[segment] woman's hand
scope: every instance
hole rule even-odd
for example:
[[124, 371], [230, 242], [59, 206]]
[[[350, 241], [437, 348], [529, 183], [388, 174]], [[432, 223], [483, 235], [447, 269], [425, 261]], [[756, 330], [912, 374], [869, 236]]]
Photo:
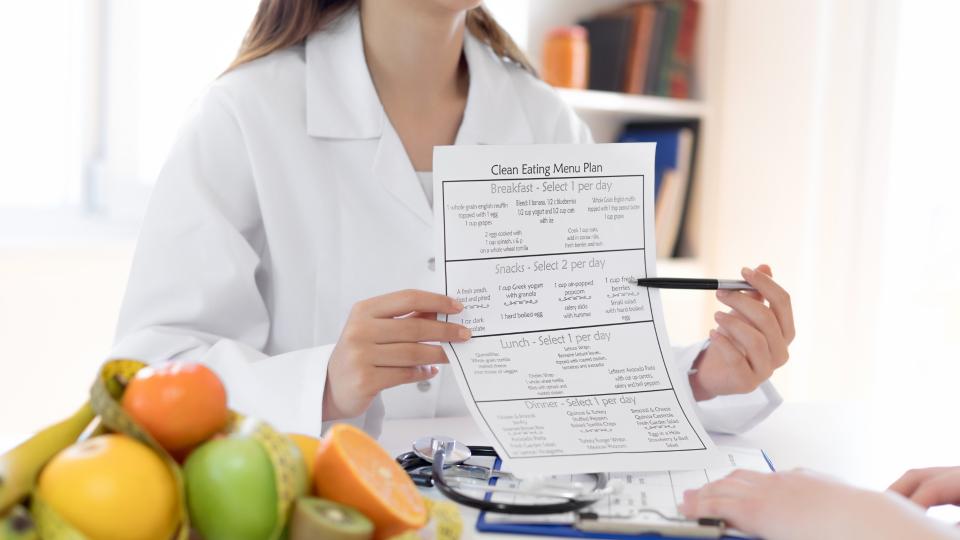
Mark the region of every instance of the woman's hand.
[[789, 294], [772, 279], [771, 269], [766, 265], [761, 265], [754, 270], [745, 268], [741, 271], [744, 277], [757, 291], [717, 291], [717, 298], [732, 309], [728, 312], [718, 312], [714, 315], [719, 328], [710, 332], [710, 344], [693, 364], [694, 371], [689, 377], [695, 400], [702, 401], [721, 395], [744, 393], [754, 390], [788, 360], [788, 347], [795, 335], [792, 307]]
[[462, 304], [447, 296], [419, 290], [404, 290], [364, 300], [355, 304], [329, 360], [323, 406], [323, 417], [325, 421], [357, 416], [365, 411], [380, 391], [397, 385], [429, 379], [439, 372], [433, 364], [447, 363], [446, 355], [440, 346], [427, 344], [422, 342], [461, 342], [470, 339], [470, 331], [465, 326], [436, 320], [437, 314], [455, 314], [463, 310]]
[[730, 525], [752, 536], [759, 536], [769, 540], [784, 540], [818, 538], [822, 540], [864, 538], [874, 539], [933, 538], [957, 538], [960, 533], [944, 523], [927, 518], [919, 508], [897, 495], [863, 490], [805, 471], [794, 471], [783, 473], [766, 473], [738, 470], [727, 477], [709, 484], [698, 490], [686, 492], [679, 510], [690, 519], [705, 517], [723, 518]]
[[925, 509], [945, 504], [960, 505], [960, 467], [935, 467], [933, 468], [909, 470], [887, 489], [909, 499]]

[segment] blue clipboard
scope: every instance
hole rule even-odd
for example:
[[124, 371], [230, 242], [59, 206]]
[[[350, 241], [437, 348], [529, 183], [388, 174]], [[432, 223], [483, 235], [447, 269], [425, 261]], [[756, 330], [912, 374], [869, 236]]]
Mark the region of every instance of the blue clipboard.
[[[634, 540], [640, 538], [669, 538], [673, 540], [699, 540], [697, 539], [672, 536], [667, 537], [657, 534], [629, 535], [609, 533], [597, 533], [581, 531], [568, 524], [526, 524], [504, 523], [493, 523], [486, 520], [486, 510], [478, 516], [476, 527], [477, 531], [488, 533], [502, 533], [575, 538], [621, 540]], [[766, 452], [760, 450], [772, 473], [776, 471], [772, 461]], [[498, 457], [493, 464], [493, 470], [499, 470], [503, 462]], [[732, 536], [724, 536], [724, 538], [735, 540], [742, 540], [744, 537]], [[496, 483], [496, 478], [490, 480], [491, 485]], [[486, 498], [490, 498], [493, 494], [487, 493]]]

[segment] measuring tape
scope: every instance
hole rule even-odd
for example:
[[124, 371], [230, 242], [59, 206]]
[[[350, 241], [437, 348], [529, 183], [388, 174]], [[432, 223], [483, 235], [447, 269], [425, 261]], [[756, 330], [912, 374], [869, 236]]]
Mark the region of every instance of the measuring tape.
[[409, 531], [392, 537], [387, 540], [458, 540], [461, 536], [463, 529], [463, 524], [459, 509], [456, 504], [449, 501], [438, 501], [427, 497], [423, 497], [429, 517], [427, 525], [419, 531]]

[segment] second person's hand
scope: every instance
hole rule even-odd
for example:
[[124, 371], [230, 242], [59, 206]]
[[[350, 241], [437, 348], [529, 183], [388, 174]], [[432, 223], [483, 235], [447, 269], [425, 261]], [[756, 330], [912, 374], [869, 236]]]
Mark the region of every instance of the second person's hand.
[[437, 314], [456, 314], [464, 308], [458, 301], [447, 296], [420, 290], [403, 290], [364, 300], [355, 304], [329, 360], [323, 402], [323, 417], [325, 421], [354, 417], [364, 412], [379, 392], [390, 387], [430, 379], [438, 373], [435, 364], [448, 363], [442, 347], [424, 342], [461, 342], [470, 339], [470, 330], [461, 325], [436, 320]]
[[898, 493], [925, 509], [930, 507], [948, 504], [960, 505], [960, 467], [955, 466], [951, 467], [937, 467], [909, 470], [888, 488], [892, 492]]
[[860, 489], [808, 471], [795, 471], [772, 473], [738, 470], [724, 478], [710, 483], [700, 489], [686, 492], [679, 510], [689, 519], [708, 517], [725, 519], [728, 524], [749, 535], [762, 537], [768, 540], [842, 540], [868, 538], [873, 540], [926, 539], [957, 539], [960, 534], [951, 526], [926, 517], [921, 510], [894, 493], [884, 493]]

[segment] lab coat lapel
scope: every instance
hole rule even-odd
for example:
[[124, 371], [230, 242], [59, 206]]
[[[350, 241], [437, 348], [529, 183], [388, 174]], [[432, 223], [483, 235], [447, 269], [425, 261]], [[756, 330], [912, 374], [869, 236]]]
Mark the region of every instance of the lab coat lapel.
[[354, 10], [345, 14], [338, 20], [309, 36], [305, 45], [306, 77], [306, 116], [307, 132], [314, 137], [333, 139], [372, 139], [381, 135], [384, 118], [383, 110], [368, 70], [364, 55], [359, 17]]
[[339, 21], [311, 35], [306, 42], [307, 128], [309, 135], [320, 138], [353, 140], [380, 138], [371, 165], [371, 173], [386, 190], [427, 225], [432, 224], [432, 211], [399, 137], [389, 122], [369, 73], [363, 49], [361, 25], [358, 13], [354, 10], [344, 15]]
[[385, 120], [383, 130], [373, 162], [372, 173], [394, 197], [415, 214], [428, 226], [432, 225], [433, 215], [431, 208], [418, 178], [415, 172], [400, 138], [389, 122]]

